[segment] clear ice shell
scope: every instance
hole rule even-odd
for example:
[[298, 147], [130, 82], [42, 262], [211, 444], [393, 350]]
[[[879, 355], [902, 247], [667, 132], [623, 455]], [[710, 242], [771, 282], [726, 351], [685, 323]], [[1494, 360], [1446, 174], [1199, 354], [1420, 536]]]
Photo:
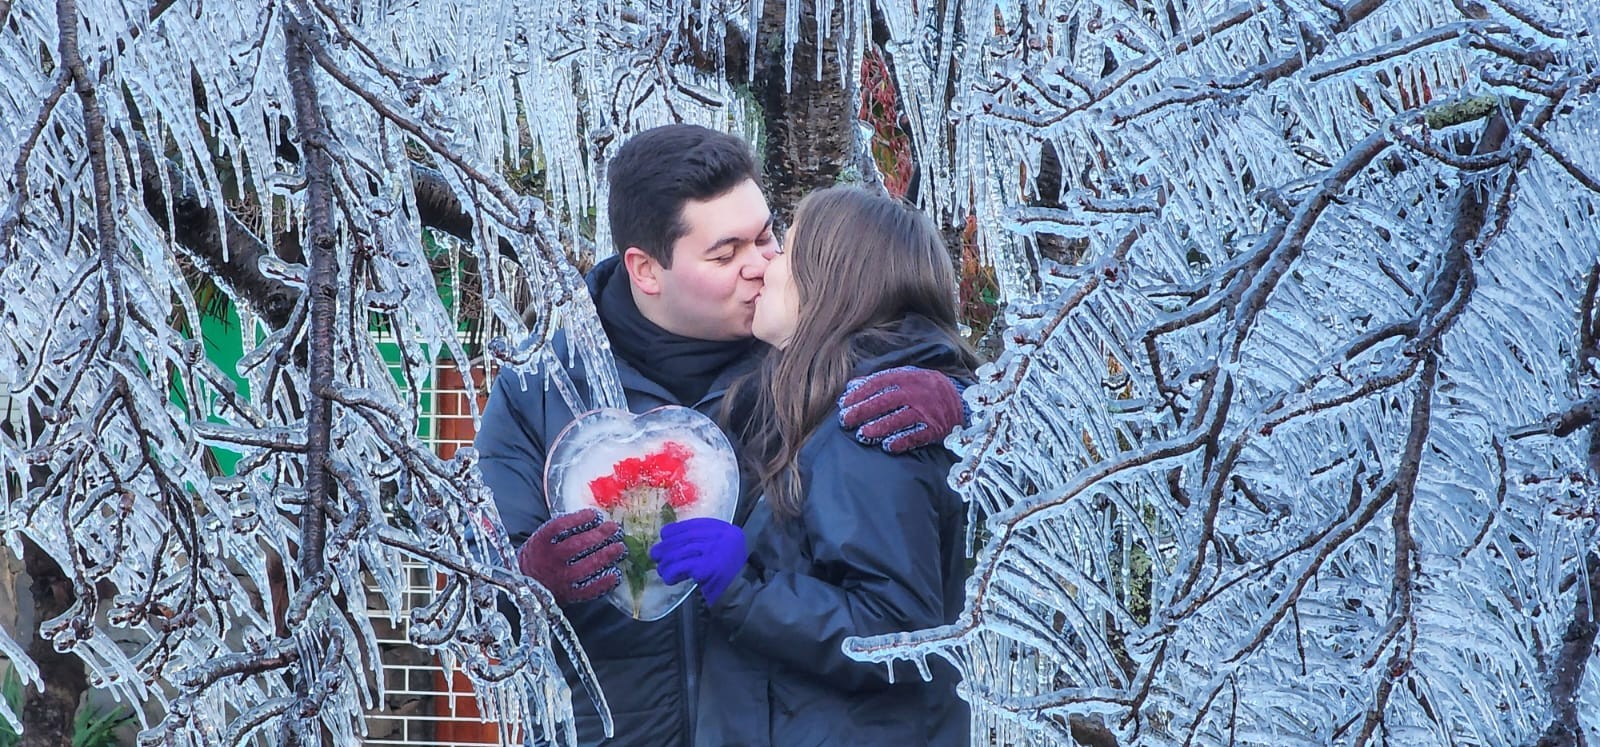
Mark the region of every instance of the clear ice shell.
[[[730, 442], [713, 421], [695, 410], [678, 406], [664, 406], [639, 414], [610, 408], [587, 411], [576, 418], [556, 437], [547, 459], [544, 490], [554, 516], [592, 507], [604, 511], [590, 486], [598, 478], [612, 474], [619, 461], [658, 452], [670, 441], [690, 448], [687, 478], [698, 489], [694, 503], [676, 510], [676, 519], [711, 517], [731, 521], [738, 503], [739, 481], [737, 462]], [[637, 599], [626, 579], [605, 598], [624, 613], [643, 621], [653, 621], [668, 615], [696, 588], [691, 580], [667, 586], [651, 567]], [[629, 521], [625, 515], [613, 515], [629, 535]], [[659, 525], [646, 532], [659, 536]], [[633, 561], [634, 547], [623, 563]]]

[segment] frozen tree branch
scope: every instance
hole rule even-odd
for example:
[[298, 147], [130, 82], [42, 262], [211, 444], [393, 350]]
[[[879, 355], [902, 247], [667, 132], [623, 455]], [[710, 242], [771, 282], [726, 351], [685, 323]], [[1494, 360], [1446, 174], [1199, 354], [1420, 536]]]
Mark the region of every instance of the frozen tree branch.
[[1536, 129], [1529, 129], [1517, 133], [1530, 140], [1555, 161], [1579, 183], [1591, 191], [1600, 193], [1600, 180], [1577, 165], [1571, 159], [1555, 146]]
[[82, 105], [87, 155], [93, 179], [95, 221], [100, 263], [100, 271], [105, 287], [101, 302], [100, 323], [108, 326], [100, 340], [107, 350], [117, 348], [122, 332], [123, 311], [126, 306], [119, 265], [119, 232], [113, 212], [113, 191], [110, 174], [105, 123], [95, 87], [96, 82], [90, 78], [85, 62], [79, 51], [76, 0], [58, 0], [56, 12], [58, 21], [60, 66], [70, 74], [74, 89]]
[[[1300, 72], [1309, 60], [1316, 58], [1326, 49], [1329, 40], [1348, 30], [1384, 5], [1386, 0], [1355, 0], [1338, 9], [1338, 19], [1326, 29], [1313, 29], [1303, 23], [1293, 30], [1300, 42], [1292, 53], [1228, 79], [1205, 81], [1196, 89], [1185, 91], [1189, 86], [1161, 86], [1157, 90], [1162, 91], [1147, 100], [1112, 114], [1112, 122], [1118, 124], [1148, 116], [1172, 106], [1226, 98], [1248, 88], [1262, 87]], [[1400, 45], [1376, 55], [1374, 60], [1350, 63], [1354, 67], [1375, 63], [1424, 47], [1440, 40], [1424, 39], [1415, 47]], [[1459, 35], [1465, 28], [1454, 31]]]
[[[1289, 8], [1278, 5], [1126, 13], [1095, 3], [1099, 15], [983, 18], [999, 35], [967, 58], [957, 134], [1009, 155], [994, 182], [972, 177], [976, 214], [1028, 198], [1039, 151], [1082, 154], [1062, 166], [1066, 191], [1095, 197], [1025, 213], [982, 235], [992, 246], [1061, 227], [1109, 247], [1135, 219], [1141, 227], [1120, 267], [1143, 285], [1103, 282], [1096, 262], [1067, 273], [1058, 293], [1015, 286], [1006, 354], [970, 393], [980, 414], [962, 442], [955, 482], [989, 518], [973, 596], [959, 623], [904, 640], [852, 642], [850, 650], [869, 662], [938, 654], [992, 686], [974, 691], [990, 736], [1055, 732], [1063, 713], [1116, 713], [1113, 732], [1122, 743], [1369, 743], [1401, 734], [1448, 733], [1463, 743], [1497, 743], [1535, 727], [1523, 711], [1512, 728], [1503, 713], [1430, 685], [1471, 671], [1486, 691], [1544, 703], [1524, 685], [1550, 626], [1520, 616], [1531, 600], [1459, 601], [1461, 578], [1526, 578], [1531, 557], [1569, 569], [1569, 554], [1529, 538], [1585, 527], [1525, 519], [1540, 501], [1512, 478], [1540, 460], [1505, 431], [1532, 402], [1504, 403], [1501, 376], [1554, 401], [1571, 401], [1547, 324], [1528, 321], [1500, 299], [1536, 297], [1554, 320], [1574, 298], [1567, 280], [1526, 282], [1506, 265], [1570, 268], [1592, 242], [1533, 227], [1583, 224], [1594, 207], [1551, 184], [1587, 188], [1570, 136], [1576, 90], [1590, 84], [1581, 64], [1514, 31], [1543, 10], [1515, 14], [1473, 4], [1392, 0]], [[1164, 194], [1159, 211], [1144, 215], [1099, 209], [1152, 189]], [[1192, 436], [1195, 448], [1125, 471], [1106, 470]], [[1494, 646], [1443, 650], [1438, 641], [1471, 639], [1462, 627], [1496, 636]], [[1089, 662], [1104, 649], [1123, 666], [1101, 668]], [[1534, 147], [1559, 154], [1541, 163], [1529, 158]], [[1028, 466], [1067, 463], [1056, 475]], [[1575, 40], [1581, 22], [1552, 38]], [[1532, 105], [1504, 94], [1530, 89]], [[1282, 728], [1290, 711], [1305, 731]], [[1310, 696], [1316, 707], [1282, 705]]]
[[1570, 620], [1555, 654], [1549, 677], [1549, 699], [1553, 711], [1550, 723], [1533, 747], [1580, 747], [1585, 744], [1584, 725], [1579, 706], [1579, 689], [1591, 662], [1596, 656], [1596, 639], [1600, 626], [1595, 601], [1600, 595], [1600, 553], [1590, 551], [1585, 554], [1581, 573], [1577, 575], [1578, 591]]
[[172, 237], [177, 245], [188, 251], [187, 256], [212, 275], [223, 279], [249, 308], [261, 317], [272, 330], [288, 327], [299, 292], [280, 280], [265, 275], [260, 268], [261, 258], [274, 256], [272, 249], [258, 238], [230, 211], [219, 205], [207, 204], [178, 166], [156, 152], [144, 138], [138, 138], [135, 143], [139, 154], [140, 176], [145, 209]]
[[[0, 249], [9, 255], [16, 224], [22, 213], [22, 202], [28, 198], [28, 162], [40, 136], [52, 118], [57, 104], [74, 78], [70, 69], [64, 66], [59, 68], [53, 86], [41, 104], [37, 118], [22, 141], [13, 170], [12, 179], [15, 191], [12, 202], [5, 216], [0, 216]], [[0, 12], [0, 27], [3, 27], [4, 14]]]

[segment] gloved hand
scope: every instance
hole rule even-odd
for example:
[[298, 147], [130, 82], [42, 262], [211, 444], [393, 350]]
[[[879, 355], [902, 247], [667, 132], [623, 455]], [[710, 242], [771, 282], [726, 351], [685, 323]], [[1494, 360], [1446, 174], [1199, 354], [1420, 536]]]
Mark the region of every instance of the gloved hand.
[[964, 407], [953, 381], [941, 372], [909, 366], [901, 366], [850, 380], [838, 401], [841, 427], [855, 430], [855, 439], [864, 444], [880, 443], [885, 451], [896, 454], [931, 444], [940, 443], [964, 421]]
[[662, 526], [659, 542], [650, 549], [649, 554], [657, 563], [657, 571], [665, 583], [674, 584], [690, 578], [695, 580], [707, 602], [714, 604], [747, 561], [748, 553], [743, 529], [728, 522], [713, 518], [690, 518]]
[[550, 590], [558, 603], [563, 605], [596, 599], [614, 589], [622, 579], [618, 563], [626, 553], [620, 526], [596, 509], [590, 508], [553, 517], [536, 530], [517, 551], [518, 566], [522, 573], [533, 578]]

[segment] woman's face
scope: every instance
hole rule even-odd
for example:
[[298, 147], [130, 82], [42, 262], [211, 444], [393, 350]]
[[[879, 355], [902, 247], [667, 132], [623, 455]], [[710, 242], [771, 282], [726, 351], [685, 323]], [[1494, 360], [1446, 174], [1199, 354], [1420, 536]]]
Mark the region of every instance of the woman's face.
[[798, 296], [794, 286], [789, 254], [781, 248], [767, 266], [762, 290], [756, 299], [752, 328], [754, 336], [779, 349], [786, 347], [798, 326], [799, 316]]

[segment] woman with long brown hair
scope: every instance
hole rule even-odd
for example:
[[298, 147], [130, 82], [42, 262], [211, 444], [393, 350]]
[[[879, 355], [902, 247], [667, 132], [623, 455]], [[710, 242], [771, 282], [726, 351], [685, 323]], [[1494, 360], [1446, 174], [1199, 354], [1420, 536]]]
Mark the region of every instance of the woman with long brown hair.
[[666, 526], [651, 554], [664, 581], [697, 580], [711, 620], [704, 648], [697, 712], [697, 742], [720, 745], [953, 745], [967, 742], [967, 707], [955, 696], [955, 669], [933, 661], [931, 682], [909, 666], [888, 668], [852, 660], [840, 650], [845, 638], [923, 629], [952, 621], [962, 608], [964, 508], [946, 481], [954, 456], [938, 446], [894, 457], [827, 424], [840, 413], [836, 403], [854, 378], [906, 365], [942, 371], [969, 380], [977, 360], [958, 332], [954, 270], [938, 231], [926, 216], [904, 203], [854, 187], [833, 187], [809, 195], [798, 207], [788, 246], [769, 265], [753, 323], [754, 334], [774, 348], [730, 402], [742, 408], [743, 436], [764, 496], [743, 528], [716, 519], [693, 519]]

